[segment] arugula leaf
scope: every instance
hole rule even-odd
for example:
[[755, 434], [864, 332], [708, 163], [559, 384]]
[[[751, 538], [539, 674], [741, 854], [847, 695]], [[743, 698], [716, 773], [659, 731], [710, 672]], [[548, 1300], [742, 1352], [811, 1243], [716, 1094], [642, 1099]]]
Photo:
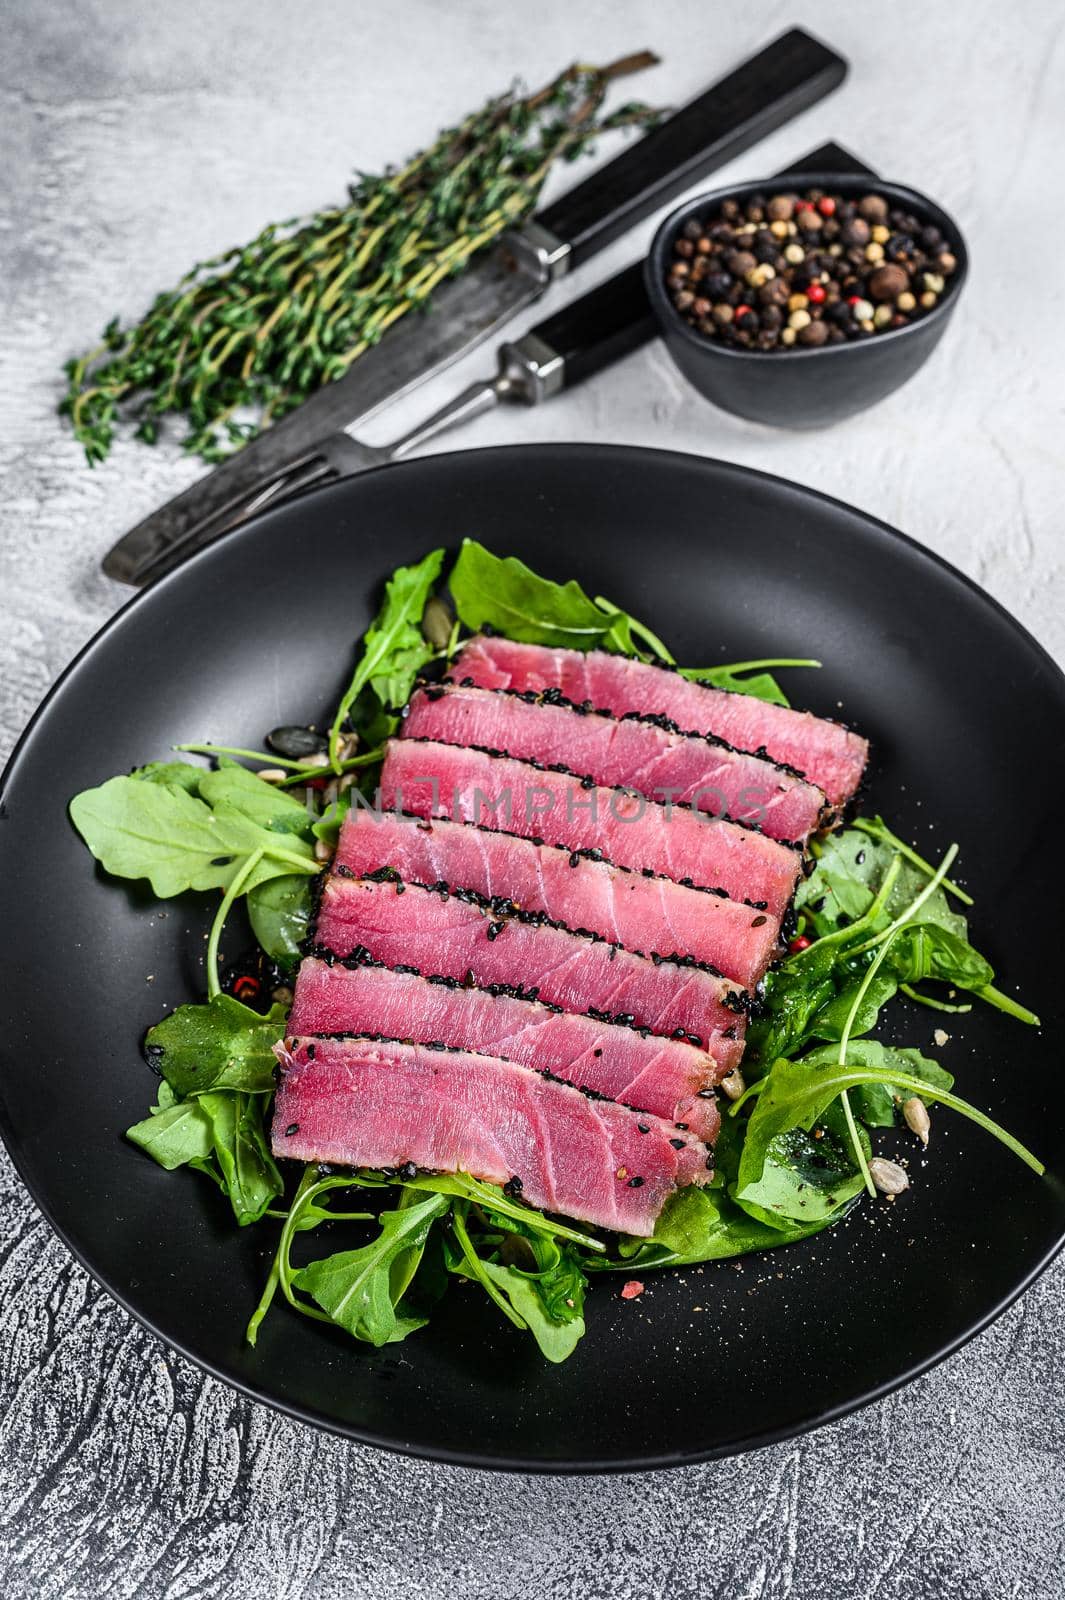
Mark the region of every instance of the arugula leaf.
[[548, 1305], [569, 1298], [576, 1308], [583, 1305], [584, 1276], [570, 1258], [560, 1258], [559, 1267], [534, 1274], [490, 1260], [482, 1260], [482, 1266], [491, 1281], [509, 1301], [547, 1360], [557, 1364], [570, 1357], [585, 1332], [585, 1323], [582, 1311], [575, 1309], [565, 1320], [552, 1315]]
[[[777, 1060], [769, 1074], [752, 1088], [759, 1093], [757, 1103], [748, 1123], [739, 1165], [737, 1188], [739, 1195], [761, 1179], [771, 1141], [794, 1128], [810, 1130], [841, 1092], [869, 1084], [883, 1084], [892, 1092], [936, 1100], [963, 1114], [1002, 1142], [1039, 1174], [1045, 1170], [1042, 1163], [1007, 1131], [976, 1108], [948, 1091], [911, 1074], [852, 1064], [841, 1067], [834, 1063], [826, 1065], [806, 1058], [795, 1061]], [[734, 1114], [742, 1102], [737, 1102], [730, 1114]]]
[[264, 852], [247, 887], [293, 868], [313, 873], [321, 869], [308, 842], [291, 835], [281, 839], [226, 801], [214, 808], [185, 789], [161, 782], [119, 776], [75, 796], [69, 807], [71, 819], [96, 859], [114, 876], [148, 879], [157, 897], [168, 898], [188, 890], [226, 889], [240, 871], [247, 857], [259, 848]]
[[893, 942], [888, 963], [900, 982], [915, 984], [926, 978], [978, 992], [991, 984], [994, 977], [994, 968], [963, 938], [937, 923], [920, 921], [911, 928], [904, 928]]
[[148, 1031], [145, 1044], [147, 1054], [179, 1097], [215, 1090], [238, 1090], [256, 1094], [272, 1093], [276, 1063], [272, 1047], [283, 1036], [287, 1009], [276, 1004], [265, 1017], [228, 995], [220, 995], [205, 1004], [183, 1004]]
[[[149, 1117], [127, 1129], [126, 1137], [141, 1148], [169, 1172], [192, 1162], [209, 1160], [213, 1152], [213, 1137], [211, 1119], [197, 1101], [172, 1103], [159, 1109], [154, 1107]], [[160, 1091], [160, 1105], [163, 1097]]]
[[214, 808], [232, 807], [267, 832], [308, 839], [313, 819], [303, 803], [273, 784], [265, 782], [252, 772], [226, 757], [220, 757], [217, 770], [205, 772], [200, 778], [198, 791], [201, 798]]
[[618, 1260], [589, 1259], [585, 1264], [591, 1270], [626, 1270], [692, 1265], [707, 1261], [726, 1259], [787, 1244], [813, 1235], [837, 1220], [836, 1216], [809, 1223], [779, 1219], [771, 1226], [748, 1214], [726, 1193], [720, 1190], [691, 1186], [677, 1191], [666, 1203], [651, 1238], [621, 1240]]
[[[472, 1177], [465, 1173], [447, 1174], [420, 1174], [409, 1180], [400, 1180], [404, 1188], [444, 1194], [471, 1201], [496, 1222], [507, 1221], [514, 1222], [525, 1228], [580, 1245], [584, 1249], [602, 1252], [605, 1248], [599, 1240], [553, 1218], [521, 1201], [508, 1198], [499, 1186]], [[364, 1172], [355, 1180], [365, 1187], [388, 1187], [395, 1181]]]
[[822, 663], [811, 659], [778, 658], [720, 665], [715, 667], [680, 669], [680, 675], [690, 680], [708, 684], [713, 687], [731, 692], [747, 694], [765, 701], [787, 707], [790, 703], [776, 679], [765, 669], [802, 667], [818, 669]]
[[259, 1094], [213, 1092], [198, 1096], [197, 1103], [210, 1120], [214, 1155], [222, 1176], [222, 1186], [230, 1201], [238, 1224], [244, 1226], [259, 1221], [274, 1199], [284, 1192], [283, 1180], [269, 1150], [263, 1123], [263, 1100]]
[[475, 540], [465, 539], [448, 581], [458, 618], [473, 632], [487, 626], [519, 642], [587, 649], [600, 645], [615, 624], [614, 617], [601, 610], [573, 579], [562, 585], [539, 576], [515, 557], [498, 558]]
[[311, 1296], [333, 1322], [344, 1328], [356, 1338], [379, 1347], [402, 1339], [425, 1324], [426, 1318], [405, 1314], [402, 1304], [393, 1298], [391, 1276], [394, 1261], [404, 1252], [424, 1250], [432, 1223], [446, 1212], [450, 1203], [445, 1195], [431, 1195], [419, 1203], [380, 1214], [381, 1232], [371, 1243], [359, 1249], [339, 1253], [311, 1263], [295, 1272], [290, 1280], [296, 1288]]
[[294, 971], [300, 961], [302, 942], [306, 936], [312, 909], [312, 895], [309, 877], [299, 874], [286, 874], [258, 884], [247, 896], [247, 910], [254, 936], [267, 955], [287, 972]]
[[[914, 1048], [888, 1046], [873, 1040], [855, 1040], [847, 1044], [847, 1064], [871, 1067], [888, 1074], [893, 1069], [934, 1087], [949, 1090], [953, 1085], [953, 1075]], [[896, 1125], [895, 1103], [907, 1097], [896, 1085], [880, 1082], [861, 1085], [851, 1091], [851, 1102], [856, 1112], [867, 1125], [886, 1127]], [[835, 1065], [839, 1056], [835, 1048], [829, 1046], [809, 1053], [804, 1058], [807, 1062], [828, 1067]]]
[[441, 571], [445, 551], [437, 548], [414, 566], [397, 568], [387, 583], [383, 605], [364, 636], [363, 648], [348, 687], [341, 699], [329, 733], [329, 756], [334, 770], [340, 771], [339, 744], [341, 729], [356, 701], [366, 688], [372, 690], [383, 707], [401, 707], [409, 698], [417, 673], [435, 653], [420, 631], [421, 616]]

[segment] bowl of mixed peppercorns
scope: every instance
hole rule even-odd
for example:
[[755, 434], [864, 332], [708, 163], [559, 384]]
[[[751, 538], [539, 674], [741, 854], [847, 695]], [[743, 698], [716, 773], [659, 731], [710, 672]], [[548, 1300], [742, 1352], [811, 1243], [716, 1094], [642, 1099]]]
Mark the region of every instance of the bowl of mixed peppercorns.
[[665, 220], [656, 235], [647, 264], [647, 287], [669, 351], [685, 376], [713, 403], [747, 418], [794, 429], [824, 426], [872, 405], [913, 376], [938, 342], [953, 312], [968, 271], [967, 249], [955, 221], [919, 192], [863, 175], [808, 174], [723, 190], [691, 200]]

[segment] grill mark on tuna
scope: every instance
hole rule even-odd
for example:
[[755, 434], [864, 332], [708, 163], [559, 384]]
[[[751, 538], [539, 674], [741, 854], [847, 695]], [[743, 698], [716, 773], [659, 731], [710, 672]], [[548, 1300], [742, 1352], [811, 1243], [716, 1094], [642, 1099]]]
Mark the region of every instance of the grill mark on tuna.
[[[784, 773], [802, 782], [817, 784], [800, 769], [786, 761], [773, 758], [764, 745], [754, 750], [745, 749], [712, 732], [683, 727], [663, 712], [647, 712], [636, 710], [615, 713], [605, 706], [596, 707], [588, 700], [577, 702], [567, 697], [560, 688], [552, 686], [539, 691], [523, 691], [507, 686], [481, 685], [471, 678], [458, 683], [449, 674], [442, 683], [461, 688], [486, 688], [490, 692], [515, 699], [524, 703], [567, 709], [580, 716], [592, 716], [609, 721], [636, 722], [684, 738], [698, 739], [713, 747], [738, 756], [750, 756], [764, 760]], [[427, 697], [435, 701], [444, 697], [446, 690], [440, 685], [423, 690]]]
[[[543, 762], [549, 771], [572, 765], [572, 750], [579, 747], [588, 763], [583, 772], [603, 785], [635, 788], [652, 800], [676, 788], [679, 797], [710, 798], [702, 810], [738, 821], [757, 821], [772, 839], [803, 840], [827, 822], [827, 798], [815, 784], [754, 753], [741, 751], [698, 735], [685, 735], [665, 729], [656, 718], [602, 716], [573, 709], [571, 705], [541, 699], [533, 703], [499, 689], [449, 687], [433, 702], [421, 690], [413, 696], [402, 737], [427, 737], [456, 747], [473, 747]], [[547, 753], [557, 750], [566, 758], [560, 763], [551, 762]], [[488, 735], [499, 734], [501, 747], [497, 749]]]
[[[443, 819], [436, 821], [432, 844], [418, 832], [412, 817], [391, 815], [378, 819], [353, 810], [345, 821], [338, 849], [339, 859], [360, 870], [374, 860], [402, 859], [404, 876], [425, 884], [429, 862], [418, 858], [428, 849], [456, 861], [470, 846], [476, 850], [476, 861], [464, 861], [458, 869], [465, 874], [475, 869], [487, 889], [502, 875], [524, 874], [517, 914], [573, 931], [599, 934], [611, 943], [620, 943], [637, 954], [647, 953], [636, 939], [636, 928], [657, 929], [655, 954], [722, 975], [721, 962], [729, 962], [728, 976], [746, 986], [760, 978], [776, 949], [777, 920], [759, 929], [735, 915], [738, 905], [711, 897], [709, 904], [719, 908], [712, 920], [693, 917], [698, 894], [667, 880], [649, 881], [608, 864], [583, 864], [582, 870], [592, 875], [586, 885], [571, 874], [563, 853], [550, 846], [535, 847], [527, 839], [486, 829], [474, 829]], [[447, 892], [481, 906], [490, 905], [483, 892], [464, 887]], [[557, 895], [547, 886], [544, 876], [547, 865], [558, 876]], [[583, 911], [602, 925], [589, 928], [579, 914]], [[678, 932], [674, 916], [688, 917], [688, 927]], [[393, 850], [386, 842], [397, 827], [401, 832]], [[571, 908], [574, 913], [568, 922], [559, 917]], [[571, 889], [576, 897], [569, 906]]]
[[687, 1118], [698, 1135], [711, 1142], [717, 1131], [717, 1112], [702, 1097], [729, 1069], [709, 1052], [692, 1043], [652, 1036], [649, 1030], [604, 1023], [587, 1014], [573, 1014], [537, 1002], [490, 995], [487, 991], [446, 980], [436, 985], [420, 976], [371, 965], [345, 970], [308, 960], [301, 967], [288, 1027], [293, 1035], [350, 1035], [403, 1040], [416, 1044], [434, 1043], [511, 1061], [573, 1085], [588, 1093], [660, 1115], [669, 1120]]
[[[762, 910], [769, 907], [778, 918], [790, 902], [803, 864], [802, 852], [786, 841], [772, 840], [755, 829], [677, 805], [671, 809], [622, 789], [593, 785], [595, 814], [584, 815], [573, 801], [577, 775], [474, 746], [461, 747], [413, 737], [389, 741], [380, 779], [380, 805], [393, 811], [402, 805], [408, 813], [430, 814], [438, 821], [458, 821], [491, 834], [505, 833], [567, 853], [572, 862], [600, 862], [619, 872], [638, 873]], [[530, 811], [530, 802], [540, 789], [551, 802], [550, 812]], [[487, 823], [478, 819], [498, 807], [504, 812]], [[706, 884], [711, 873], [725, 882]], [[534, 824], [546, 830], [532, 835]], [[540, 774], [551, 781], [536, 784]]]
[[849, 730], [845, 723], [792, 708], [766, 705], [744, 694], [684, 679], [676, 668], [663, 663], [640, 663], [596, 650], [581, 652], [561, 648], [519, 644], [503, 638], [492, 638], [482, 635], [466, 641], [449, 677], [464, 684], [534, 697], [560, 695], [572, 704], [583, 701], [615, 716], [664, 716], [682, 733], [722, 740], [734, 749], [755, 755], [764, 749], [770, 759], [801, 773], [824, 789], [833, 805], [842, 807], [855, 799], [868, 758], [868, 742]]
[[[750, 996], [747, 992], [689, 962], [653, 961], [588, 934], [543, 924], [528, 925], [516, 917], [507, 918], [504, 938], [489, 943], [485, 935], [489, 913], [465, 898], [457, 899], [442, 887], [409, 883], [402, 910], [386, 888], [357, 879], [334, 877], [323, 899], [323, 926], [319, 940], [307, 952], [328, 964], [382, 966], [423, 975], [445, 986], [480, 987], [486, 992], [519, 1000], [533, 1000], [619, 1026], [633, 1027], [643, 1035], [682, 1037], [707, 1050], [728, 1069], [739, 1061]], [[406, 957], [417, 949], [422, 966]], [[525, 982], [530, 971], [536, 975], [536, 983]]]

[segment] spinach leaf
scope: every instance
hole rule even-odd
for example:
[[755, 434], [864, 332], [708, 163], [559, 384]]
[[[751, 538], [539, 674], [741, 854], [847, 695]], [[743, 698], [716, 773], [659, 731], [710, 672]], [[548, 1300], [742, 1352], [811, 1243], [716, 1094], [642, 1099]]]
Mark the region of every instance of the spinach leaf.
[[155, 1107], [149, 1117], [127, 1129], [126, 1137], [141, 1148], [169, 1172], [189, 1163], [209, 1160], [213, 1152], [213, 1138], [211, 1118], [195, 1100], [186, 1102], [173, 1102], [159, 1109]]
[[205, 769], [180, 761], [175, 762], [153, 762], [134, 770], [131, 776], [138, 781], [154, 783], [183, 789], [194, 795], [198, 793], [200, 779], [205, 775]]
[[147, 1032], [145, 1051], [176, 1094], [183, 1097], [215, 1090], [232, 1090], [264, 1095], [274, 1090], [276, 1061], [272, 1047], [284, 1034], [286, 1009], [276, 1004], [265, 1017], [224, 993], [205, 1004], [187, 1004], [178, 1008]]
[[198, 792], [201, 798], [214, 808], [231, 807], [268, 832], [309, 839], [313, 819], [304, 805], [290, 794], [270, 783], [265, 782], [252, 772], [226, 757], [220, 757], [217, 770], [205, 772], [200, 777]]
[[342, 727], [357, 699], [369, 688], [383, 707], [401, 707], [409, 697], [418, 671], [433, 657], [433, 650], [420, 631], [421, 616], [441, 571], [444, 549], [436, 549], [414, 566], [396, 568], [388, 582], [382, 607], [364, 635], [363, 648], [348, 687], [341, 700], [329, 733], [329, 756], [334, 769], [340, 771], [339, 744]]
[[338, 1253], [297, 1270], [291, 1278], [292, 1285], [312, 1297], [330, 1319], [358, 1339], [379, 1346], [398, 1341], [425, 1324], [425, 1318], [406, 1314], [401, 1301], [393, 1298], [391, 1273], [396, 1259], [408, 1251], [423, 1251], [433, 1222], [447, 1211], [450, 1202], [445, 1195], [430, 1195], [422, 1201], [380, 1214], [381, 1231], [375, 1240], [359, 1249]]
[[268, 956], [287, 972], [294, 971], [300, 960], [302, 943], [306, 936], [312, 909], [312, 895], [309, 877], [299, 874], [286, 874], [259, 884], [247, 895], [247, 910], [254, 936]]
[[[846, 967], [842, 965], [836, 977], [837, 993], [817, 1008], [809, 1019], [799, 1046], [808, 1038], [840, 1040], [861, 986], [860, 977], [851, 978]], [[862, 994], [850, 1028], [850, 1036], [857, 1037], [870, 1032], [877, 1023], [880, 1011], [897, 993], [898, 978], [881, 966]]]
[[[776, 1136], [767, 1146], [761, 1178], [735, 1189], [733, 1197], [746, 1213], [773, 1228], [795, 1222], [835, 1221], [844, 1209], [864, 1189], [864, 1176], [858, 1168], [841, 1105], [837, 1101], [828, 1106], [812, 1133], [796, 1127]], [[859, 1130], [867, 1160], [870, 1152], [868, 1137]]]
[[165, 783], [120, 776], [75, 796], [69, 807], [72, 820], [94, 856], [113, 876], [148, 879], [156, 895], [165, 899], [188, 890], [226, 889], [252, 853], [260, 848], [264, 853], [246, 887], [293, 869], [315, 874], [320, 869], [306, 840], [269, 831], [227, 800], [214, 808], [184, 788]]
[[244, 1226], [259, 1221], [274, 1199], [284, 1192], [283, 1180], [270, 1152], [263, 1124], [263, 1098], [258, 1094], [213, 1092], [199, 1095], [197, 1103], [210, 1120], [214, 1155], [222, 1176], [222, 1186], [230, 1201], [238, 1224]]

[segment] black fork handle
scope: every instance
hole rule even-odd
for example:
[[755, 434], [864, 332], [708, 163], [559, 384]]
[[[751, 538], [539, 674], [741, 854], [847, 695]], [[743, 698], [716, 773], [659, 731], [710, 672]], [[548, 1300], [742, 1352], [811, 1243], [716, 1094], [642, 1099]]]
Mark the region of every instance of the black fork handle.
[[[643, 283], [643, 263], [639, 260], [535, 326], [531, 332], [563, 360], [563, 385], [569, 388], [593, 376], [651, 340], [659, 329]], [[801, 172], [875, 175], [871, 169], [839, 144], [829, 143], [815, 149], [768, 181], [779, 181]]]

